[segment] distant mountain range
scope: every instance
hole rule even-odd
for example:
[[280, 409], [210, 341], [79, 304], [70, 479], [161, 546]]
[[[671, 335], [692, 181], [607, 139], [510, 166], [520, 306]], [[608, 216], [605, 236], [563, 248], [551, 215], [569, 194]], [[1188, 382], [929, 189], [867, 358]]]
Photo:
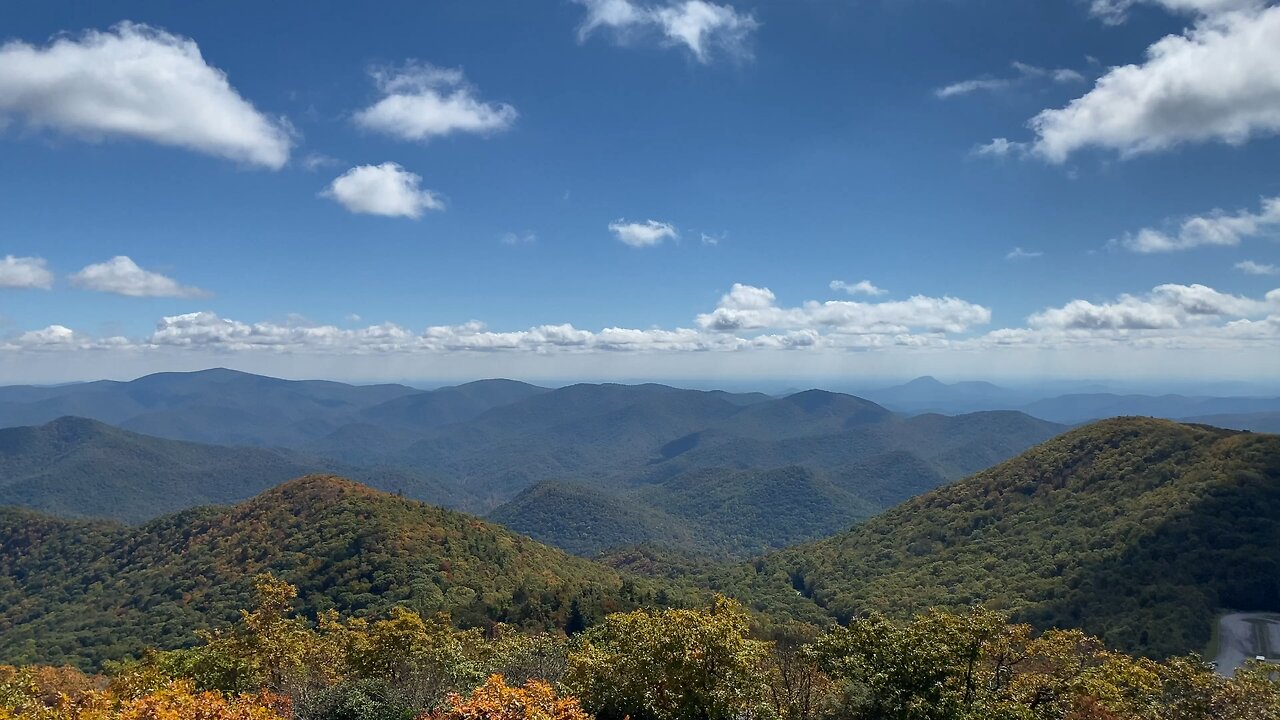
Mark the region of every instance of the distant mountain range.
[[[578, 384], [553, 390], [499, 379], [425, 392], [401, 386], [362, 386], [277, 380], [223, 370], [151, 376], [129, 383], [91, 383], [80, 386], [0, 389], [0, 408], [16, 417], [39, 418], [41, 413], [76, 409], [115, 421], [120, 427], [62, 417], [39, 427], [0, 431], [0, 501], [76, 516], [95, 516], [137, 521], [203, 503], [240, 501], [290, 476], [316, 471], [337, 472], [407, 496], [491, 516], [524, 533], [582, 554], [592, 554], [619, 545], [659, 541], [675, 547], [719, 554], [749, 554], [831, 534], [918, 493], [1002, 461], [1060, 432], [1064, 427], [1014, 412], [902, 417], [875, 403], [853, 396], [812, 389], [776, 399], [762, 394], [685, 390], [659, 385]], [[146, 428], [158, 438], [120, 428]]]
[[1001, 409], [1021, 411], [1038, 418], [1066, 424], [1076, 424], [1117, 416], [1145, 416], [1182, 420], [1201, 421], [1233, 429], [1273, 432], [1280, 426], [1280, 397], [1122, 394], [1110, 392], [1078, 392], [1046, 395], [1045, 390], [1009, 389], [986, 382], [961, 382], [948, 384], [926, 376], [897, 386], [859, 391], [860, 395], [896, 411], [911, 414], [930, 412], [949, 414]]
[[343, 426], [365, 421], [392, 427], [418, 428], [468, 419], [488, 409], [544, 390], [512, 381], [489, 381], [428, 392], [401, 385], [357, 386], [325, 381], [290, 381], [222, 369], [185, 373], [158, 373], [127, 382], [104, 381], [48, 387], [24, 386], [0, 387], [0, 427], [39, 425], [64, 416], [84, 417], [153, 436], [213, 444], [300, 447]]

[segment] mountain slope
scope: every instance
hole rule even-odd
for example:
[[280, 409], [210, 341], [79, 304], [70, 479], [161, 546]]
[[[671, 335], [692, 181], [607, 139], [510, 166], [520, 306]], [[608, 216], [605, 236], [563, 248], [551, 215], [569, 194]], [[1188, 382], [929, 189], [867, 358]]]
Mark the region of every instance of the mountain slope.
[[320, 469], [320, 465], [288, 458], [271, 451], [255, 448], [233, 448], [161, 439], [129, 432], [87, 419], [65, 417], [38, 427], [0, 428], [0, 504], [20, 505], [67, 516], [107, 517], [133, 522], [200, 504], [241, 500], [295, 476]]
[[298, 586], [303, 609], [312, 612], [335, 606], [349, 612], [377, 612], [399, 602], [425, 613], [448, 611], [460, 624], [475, 625], [498, 620], [528, 627], [563, 627], [575, 603], [587, 617], [652, 600], [645, 583], [627, 582], [615, 571], [553, 549], [476, 518], [378, 492], [352, 482], [328, 476], [310, 476], [285, 484], [232, 508], [202, 508], [164, 517], [135, 529], [111, 523], [61, 520], [27, 511], [0, 508], [0, 662], [71, 662], [82, 666], [139, 652], [143, 647], [171, 647], [190, 640], [193, 629], [227, 621], [248, 601], [253, 576], [267, 571]]
[[758, 578], [758, 588], [787, 582], [842, 619], [872, 608], [902, 615], [933, 606], [955, 607], [984, 602], [1008, 609], [1041, 626], [1074, 626], [1099, 635], [1115, 646], [1157, 656], [1200, 649], [1207, 642], [1214, 613], [1220, 608], [1280, 611], [1280, 438], [1142, 418], [1121, 418], [1097, 423], [1057, 438], [1003, 464], [910, 501], [833, 538], [783, 551], [769, 558]]

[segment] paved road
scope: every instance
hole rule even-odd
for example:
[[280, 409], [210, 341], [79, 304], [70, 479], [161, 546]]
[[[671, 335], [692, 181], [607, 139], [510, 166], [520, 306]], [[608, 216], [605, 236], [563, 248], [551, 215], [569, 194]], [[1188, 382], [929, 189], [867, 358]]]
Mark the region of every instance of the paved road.
[[1219, 634], [1220, 640], [1219, 651], [1216, 659], [1218, 672], [1224, 675], [1230, 675], [1247, 660], [1252, 659], [1259, 655], [1265, 655], [1273, 662], [1280, 661], [1280, 616], [1273, 614], [1237, 613], [1223, 616], [1219, 621]]

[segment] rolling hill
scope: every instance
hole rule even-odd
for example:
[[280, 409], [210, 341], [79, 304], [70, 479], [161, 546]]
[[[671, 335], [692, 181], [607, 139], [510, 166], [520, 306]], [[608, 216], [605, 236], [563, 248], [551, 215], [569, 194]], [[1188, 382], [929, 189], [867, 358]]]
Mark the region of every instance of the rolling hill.
[[[1060, 432], [1063, 427], [1014, 412], [991, 412], [952, 417], [926, 415], [903, 419], [868, 401], [832, 392], [808, 391], [739, 408], [694, 391], [651, 390], [643, 387], [610, 389], [607, 409], [559, 417], [514, 404], [498, 408], [470, 423], [444, 428], [439, 436], [414, 446], [417, 457], [403, 461], [406, 466], [438, 467], [477, 495], [503, 501], [488, 516], [539, 539], [586, 555], [623, 545], [655, 542], [684, 550], [750, 555], [832, 533], [917, 494], [1004, 460]], [[577, 387], [578, 407], [590, 407], [599, 385]], [[557, 390], [534, 400], [558, 408]], [[617, 521], [603, 524], [586, 508], [594, 508]], [[582, 529], [603, 526], [609, 529], [591, 536]], [[679, 413], [693, 400], [694, 417]], [[554, 482], [554, 492], [537, 489], [546, 482]], [[605, 497], [613, 498], [606, 508], [598, 507]], [[632, 514], [622, 519], [624, 505]]]
[[68, 517], [91, 517], [136, 522], [199, 505], [240, 501], [289, 479], [312, 472], [344, 470], [369, 484], [443, 502], [457, 499], [458, 492], [426, 477], [389, 468], [347, 468], [331, 461], [252, 447], [228, 447], [156, 438], [124, 430], [84, 418], [64, 417], [40, 426], [0, 429], [0, 505], [18, 505]]
[[1100, 422], [1062, 435], [994, 468], [922, 495], [832, 538], [783, 550], [756, 564], [749, 596], [798, 590], [841, 620], [873, 608], [901, 616], [935, 606], [955, 608], [983, 602], [1040, 626], [1080, 627], [1119, 648], [1159, 656], [1203, 649], [1216, 613], [1222, 608], [1280, 611], [1280, 436], [1252, 434], [1143, 418], [1121, 418]]
[[460, 625], [480, 625], [498, 620], [529, 628], [564, 627], [574, 609], [588, 619], [655, 600], [653, 582], [629, 580], [609, 568], [555, 550], [480, 519], [387, 494], [332, 476], [312, 476], [288, 482], [235, 507], [204, 507], [164, 517], [137, 528], [106, 522], [66, 520], [24, 510], [0, 507], [0, 662], [70, 663], [90, 668], [103, 659], [133, 656], [146, 647], [173, 647], [192, 640], [192, 630], [228, 621], [249, 601], [253, 576], [267, 571], [300, 587], [300, 608], [309, 613], [332, 607], [359, 614], [401, 603], [426, 614], [447, 610]]

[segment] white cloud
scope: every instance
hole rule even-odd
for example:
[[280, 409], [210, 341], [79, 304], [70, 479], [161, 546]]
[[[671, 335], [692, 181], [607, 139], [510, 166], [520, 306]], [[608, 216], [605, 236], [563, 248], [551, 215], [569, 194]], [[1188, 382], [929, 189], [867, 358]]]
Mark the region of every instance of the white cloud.
[[423, 141], [456, 133], [491, 134], [509, 129], [519, 116], [517, 110], [509, 104], [483, 102], [476, 97], [474, 88], [467, 84], [461, 71], [411, 62], [401, 67], [375, 70], [373, 76], [383, 97], [373, 105], [355, 114], [355, 122], [362, 127], [406, 140]]
[[700, 235], [701, 244], [705, 245], [714, 246], [718, 245], [727, 237], [727, 233], [713, 234], [702, 232]]
[[904, 334], [914, 331], [933, 333], [959, 333], [990, 321], [990, 309], [959, 299], [948, 297], [937, 298], [918, 295], [905, 300], [874, 303], [847, 301], [809, 301], [800, 307], [786, 308], [777, 306], [775, 295], [768, 289], [736, 283], [712, 312], [698, 315], [695, 320], [698, 326], [708, 331], [728, 333], [769, 329], [822, 329], [841, 334]]
[[579, 40], [583, 41], [597, 30], [608, 30], [621, 42], [629, 42], [651, 34], [667, 44], [685, 47], [699, 62], [708, 63], [719, 53], [738, 60], [750, 57], [750, 38], [759, 25], [752, 15], [741, 13], [731, 6], [700, 0], [681, 0], [660, 5], [646, 5], [628, 0], [574, 0], [585, 8], [587, 14], [578, 29]]
[[1086, 78], [1077, 71], [1065, 68], [1049, 69], [1026, 63], [1015, 61], [1011, 64], [1016, 73], [1014, 77], [982, 77], [956, 82], [937, 89], [934, 94], [940, 98], [950, 98], [969, 94], [980, 91], [997, 91], [1037, 79], [1047, 79], [1060, 84], [1083, 82]]
[[394, 162], [386, 162], [379, 165], [366, 165], [354, 167], [334, 180], [320, 195], [334, 200], [353, 213], [377, 215], [381, 216], [418, 218], [427, 210], [445, 210], [445, 202], [433, 192], [420, 187], [421, 177], [404, 169]]
[[443, 368], [453, 377], [547, 373], [544, 377], [773, 377], [800, 372], [845, 376], [851, 366], [888, 376], [925, 372], [941, 367], [981, 375], [1043, 377], [1046, 365], [1068, 367], [1077, 376], [1145, 377], [1190, 374], [1271, 379], [1280, 342], [1280, 288], [1259, 299], [1230, 294], [1201, 285], [1161, 285], [1142, 295], [1122, 295], [1108, 302], [1072, 301], [1031, 316], [1023, 327], [1004, 327], [975, 336], [968, 333], [991, 319], [989, 310], [955, 298], [917, 296], [902, 302], [806, 302], [797, 307], [782, 307], [768, 288], [737, 284], [691, 327], [583, 329], [568, 323], [552, 323], [516, 330], [491, 330], [482, 322], [430, 326], [418, 332], [392, 322], [360, 327], [315, 324], [291, 320], [250, 323], [203, 311], [162, 318], [152, 334], [139, 338], [93, 337], [59, 324], [0, 339], [7, 375], [17, 378], [43, 377], [51, 381], [100, 377], [105, 356], [114, 372], [233, 365], [248, 370], [297, 377], [313, 374], [363, 379], [412, 377], [429, 357], [433, 374]]
[[1092, 90], [1062, 108], [1042, 111], [1029, 122], [1036, 135], [1034, 151], [1051, 162], [1060, 163], [1079, 150], [1091, 147], [1114, 150], [1125, 156], [1168, 149], [1186, 143], [1216, 141], [1238, 145], [1254, 137], [1280, 133], [1280, 22], [1280, 5], [1255, 12], [1228, 13], [1204, 19], [1183, 35], [1169, 35], [1149, 47], [1145, 62], [1113, 68], [1100, 78]]
[[44, 258], [34, 257], [16, 257], [12, 255], [7, 255], [0, 259], [0, 288], [23, 289], [51, 289], [54, 278], [53, 273], [47, 269], [47, 263]]
[[751, 15], [741, 15], [732, 6], [710, 3], [703, 0], [686, 0], [680, 3], [661, 8], [656, 11], [656, 17], [666, 37], [671, 40], [687, 47], [700, 62], [708, 62], [716, 48], [732, 56], [741, 57], [748, 54], [747, 45], [749, 37], [759, 25]]
[[1130, 9], [1134, 6], [1144, 2], [1162, 7], [1168, 11], [1176, 13], [1209, 16], [1237, 10], [1252, 10], [1265, 6], [1266, 0], [1091, 0], [1091, 12], [1110, 24], [1118, 24], [1125, 20]]
[[1280, 310], [1280, 305], [1271, 298], [1261, 301], [1221, 292], [1200, 284], [1186, 285], [1166, 284], [1158, 286], [1145, 296], [1122, 295], [1115, 301], [1097, 304], [1084, 300], [1074, 300], [1061, 307], [1047, 309], [1028, 317], [1028, 326], [1038, 330], [1086, 330], [1090, 331], [1167, 330], [1205, 325], [1221, 318], [1249, 318]]
[[1039, 251], [1027, 251], [1020, 247], [1016, 247], [1006, 254], [1005, 258], [1008, 260], [1028, 259], [1040, 257], [1044, 255], [1044, 253]]
[[1192, 216], [1181, 221], [1176, 231], [1171, 233], [1151, 228], [1145, 228], [1112, 242], [1131, 251], [1144, 254], [1170, 252], [1209, 246], [1237, 246], [1244, 239], [1280, 231], [1280, 197], [1263, 198], [1258, 212], [1239, 211], [1233, 214], [1219, 209], [1203, 216]]
[[838, 280], [834, 280], [829, 283], [830, 290], [841, 291], [851, 295], [857, 295], [880, 296], [886, 294], [888, 291], [876, 286], [868, 280], [863, 280], [852, 284]]
[[1002, 137], [994, 139], [988, 143], [975, 147], [972, 152], [975, 156], [998, 157], [1002, 158], [1014, 154], [1022, 154], [1026, 152], [1026, 143], [1014, 142]]
[[608, 228], [620, 242], [633, 247], [648, 247], [655, 246], [668, 239], [677, 239], [679, 235], [677, 228], [671, 224], [652, 220], [644, 222], [628, 222], [622, 218], [609, 224]]
[[60, 36], [43, 48], [13, 40], [0, 47], [0, 117], [19, 117], [32, 127], [47, 128], [89, 140], [114, 137], [140, 139], [276, 169], [287, 163], [292, 143], [288, 122], [263, 115], [235, 91], [222, 71], [206, 63], [195, 41], [144, 25], [125, 22], [107, 31], [89, 31], [78, 37]]
[[1254, 275], [1280, 275], [1280, 267], [1273, 264], [1269, 264], [1259, 263], [1252, 260], [1246, 260], [1235, 264], [1235, 268], [1247, 274]]
[[638, 6], [629, 0], [575, 0], [578, 4], [583, 5], [586, 11], [586, 16], [578, 29], [579, 41], [585, 41], [595, 30], [604, 28], [622, 32], [651, 22], [651, 12]]
[[185, 286], [166, 276], [142, 269], [128, 256], [116, 256], [104, 262], [90, 265], [69, 277], [73, 285], [89, 290], [111, 293], [131, 297], [172, 297], [187, 298], [204, 297], [209, 294], [200, 288]]
[[935, 90], [935, 95], [940, 98], [947, 98], [965, 95], [978, 91], [990, 91], [1004, 88], [1010, 86], [1013, 81], [1009, 79], [999, 78], [978, 78], [953, 83]]

